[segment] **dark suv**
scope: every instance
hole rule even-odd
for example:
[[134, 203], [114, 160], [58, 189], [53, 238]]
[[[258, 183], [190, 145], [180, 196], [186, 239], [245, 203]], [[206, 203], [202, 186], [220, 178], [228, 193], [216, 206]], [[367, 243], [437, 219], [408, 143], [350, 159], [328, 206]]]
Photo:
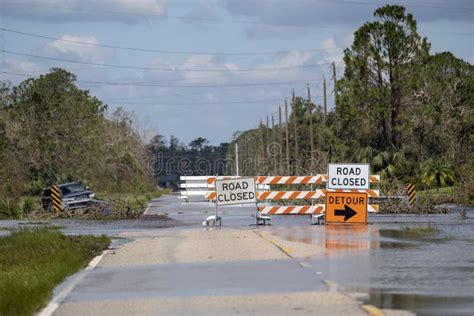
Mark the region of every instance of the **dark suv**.
[[[58, 186], [60, 192], [62, 205], [62, 209], [74, 209], [79, 208], [86, 207], [96, 202], [95, 197], [95, 193], [91, 191], [88, 187], [80, 183], [76, 182], [72, 182], [68, 183], [60, 184]], [[44, 190], [42, 198], [42, 203], [43, 209], [48, 210], [52, 210], [51, 187], [49, 187]]]

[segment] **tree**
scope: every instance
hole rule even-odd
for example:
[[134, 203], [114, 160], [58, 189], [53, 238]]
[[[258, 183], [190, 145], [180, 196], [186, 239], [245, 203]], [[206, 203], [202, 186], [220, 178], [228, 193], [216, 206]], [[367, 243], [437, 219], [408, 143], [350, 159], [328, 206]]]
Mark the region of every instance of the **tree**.
[[[405, 124], [403, 117], [404, 112], [409, 111], [413, 103], [413, 93], [417, 86], [419, 66], [423, 64], [429, 55], [429, 45], [426, 38], [422, 39], [417, 32], [416, 22], [411, 14], [405, 14], [405, 7], [387, 5], [376, 10], [374, 14], [376, 21], [366, 23], [355, 32], [354, 41], [350, 49], [346, 49], [344, 53], [344, 61], [346, 65], [344, 76], [337, 88], [344, 95], [337, 100], [342, 106], [344, 126], [356, 124], [362, 127], [356, 134], [360, 140], [365, 140], [371, 145], [383, 150], [388, 146], [394, 149], [399, 148], [401, 144], [400, 140]], [[372, 127], [376, 127], [382, 133], [372, 134]], [[365, 121], [365, 126], [370, 128], [364, 128], [360, 121]]]
[[474, 129], [474, 108], [472, 104], [474, 97], [474, 66], [455, 57], [451, 53], [445, 52], [431, 56], [422, 69], [422, 77], [419, 84], [420, 88], [416, 96], [418, 104], [414, 112], [406, 118], [409, 122], [418, 150], [418, 161], [422, 161], [429, 156], [443, 156], [457, 166], [467, 162], [472, 151], [472, 137]]
[[170, 137], [169, 146], [169, 150], [173, 152], [179, 151], [179, 150], [183, 149], [183, 147], [178, 138], [172, 135]]
[[454, 172], [452, 168], [446, 161], [442, 160], [430, 160], [425, 162], [422, 168], [422, 182], [430, 188], [435, 182], [438, 189], [443, 185], [449, 184], [454, 182]]
[[153, 136], [149, 143], [147, 147], [150, 152], [155, 153], [161, 150], [165, 149], [166, 145], [166, 140], [165, 136], [159, 134], [154, 136]]
[[190, 142], [189, 146], [190, 146], [192, 150], [201, 152], [203, 150], [204, 146], [205, 146], [210, 142], [206, 139], [201, 137], [198, 137], [198, 138]]
[[[138, 135], [133, 115], [119, 108], [111, 115], [112, 119], [106, 119], [107, 106], [87, 91], [79, 89], [75, 84], [75, 75], [62, 69], [52, 69], [50, 73], [26, 80], [13, 88], [3, 89], [1, 95], [2, 106], [0, 110], [0, 147], [2, 147], [0, 169], [0, 176], [6, 175], [10, 186], [15, 185], [15, 192], [31, 194], [38, 191], [32, 189], [63, 181], [75, 180], [89, 182], [99, 190], [130, 190], [138, 177], [143, 183], [152, 184], [146, 173], [147, 155], [143, 142]], [[0, 186], [0, 194], [13, 190]], [[120, 186], [110, 180], [114, 178], [120, 178]], [[7, 149], [3, 151], [5, 143]]]

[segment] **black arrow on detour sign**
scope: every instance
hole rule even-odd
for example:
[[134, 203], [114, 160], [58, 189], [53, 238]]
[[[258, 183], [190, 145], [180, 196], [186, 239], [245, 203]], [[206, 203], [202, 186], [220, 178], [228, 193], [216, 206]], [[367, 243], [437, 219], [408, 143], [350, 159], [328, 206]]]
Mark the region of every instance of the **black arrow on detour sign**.
[[344, 209], [340, 210], [336, 209], [335, 212], [335, 216], [344, 216], [344, 221], [346, 221], [353, 217], [353, 216], [357, 214], [357, 212], [355, 211], [350, 207], [346, 205], [344, 205]]

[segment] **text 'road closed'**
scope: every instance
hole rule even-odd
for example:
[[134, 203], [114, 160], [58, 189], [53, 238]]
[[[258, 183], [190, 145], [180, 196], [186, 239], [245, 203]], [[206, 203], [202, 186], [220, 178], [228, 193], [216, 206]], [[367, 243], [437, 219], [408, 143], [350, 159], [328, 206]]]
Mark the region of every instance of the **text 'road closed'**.
[[239, 178], [241, 179], [236, 179], [216, 180], [216, 201], [217, 205], [227, 205], [249, 203], [256, 203], [255, 182], [254, 178]]
[[328, 172], [327, 189], [369, 189], [370, 184], [369, 182], [370, 170], [370, 166], [367, 164], [328, 164]]

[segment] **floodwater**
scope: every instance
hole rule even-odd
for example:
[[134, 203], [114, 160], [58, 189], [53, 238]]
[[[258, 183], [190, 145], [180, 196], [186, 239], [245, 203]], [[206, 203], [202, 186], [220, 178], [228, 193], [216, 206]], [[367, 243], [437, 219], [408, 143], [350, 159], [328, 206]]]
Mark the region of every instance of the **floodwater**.
[[[257, 229], [267, 230], [281, 239], [303, 243], [322, 249], [317, 256], [308, 258], [298, 258], [305, 261], [317, 271], [319, 281], [324, 280], [335, 282], [340, 289], [360, 293], [370, 303], [381, 308], [410, 310], [420, 315], [474, 315], [474, 208], [466, 208], [467, 219], [460, 219], [458, 207], [453, 206], [453, 213], [438, 215], [398, 215], [370, 214], [368, 225], [310, 225], [310, 219], [305, 216], [285, 216], [273, 217], [271, 226], [261, 226]], [[151, 217], [145, 220], [105, 221], [63, 220], [41, 222], [13, 221], [0, 221], [0, 234], [8, 233], [8, 229], [38, 225], [60, 226], [63, 232], [70, 234], [104, 234], [114, 236], [122, 232], [129, 232], [153, 229], [184, 229], [201, 227], [202, 220], [216, 212], [213, 204], [202, 202], [182, 203], [174, 196], [165, 196], [151, 204], [149, 213]], [[223, 227], [234, 227], [251, 228], [254, 223], [255, 206], [230, 206], [217, 209], [223, 220]], [[153, 220], [152, 216], [158, 214], [167, 214], [172, 220]], [[115, 240], [112, 246], [117, 246], [128, 240]]]
[[273, 233], [287, 240], [308, 243], [317, 246], [324, 245], [325, 250], [321, 256], [307, 259], [313, 266], [317, 266], [327, 280], [335, 282], [344, 290], [366, 293], [366, 301], [381, 308], [410, 310], [420, 315], [474, 315], [474, 211], [472, 208], [466, 211], [468, 219], [460, 219], [457, 210], [450, 214], [436, 215], [370, 215], [368, 225], [343, 225], [305, 226], [289, 224], [285, 226], [272, 226]]

